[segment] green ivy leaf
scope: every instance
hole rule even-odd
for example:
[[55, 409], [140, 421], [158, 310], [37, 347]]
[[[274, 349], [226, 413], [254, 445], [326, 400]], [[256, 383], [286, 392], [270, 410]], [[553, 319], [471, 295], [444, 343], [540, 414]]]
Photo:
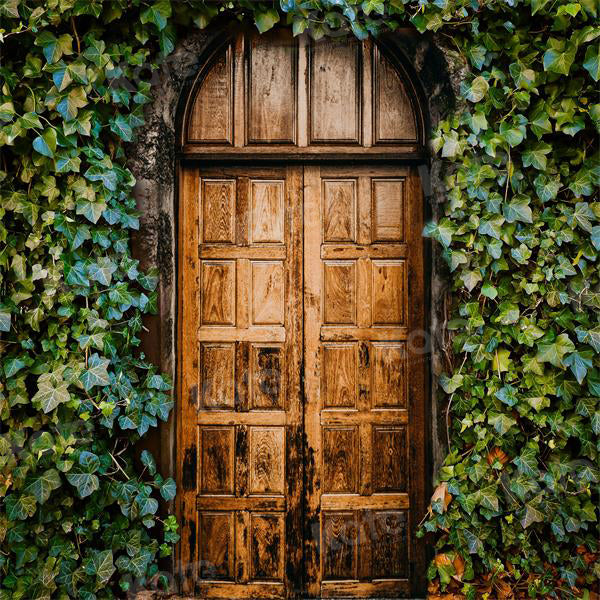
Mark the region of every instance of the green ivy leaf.
[[100, 584], [107, 583], [117, 568], [113, 565], [113, 555], [111, 550], [107, 550], [105, 551], [101, 551], [94, 554], [92, 562], [93, 566], [93, 572], [96, 576]]
[[68, 389], [68, 384], [63, 380], [62, 375], [58, 372], [52, 372], [40, 375], [38, 379], [38, 392], [32, 397], [32, 402], [39, 404], [44, 413], [48, 413], [54, 409], [59, 405], [67, 402], [71, 399]]
[[6, 511], [6, 515], [11, 521], [20, 520], [24, 520], [34, 515], [36, 510], [36, 500], [34, 496], [30, 495], [25, 495], [13, 493], [7, 496], [4, 501]]
[[255, 12], [254, 17], [256, 26], [259, 32], [262, 33], [271, 29], [275, 24], [279, 22], [280, 18], [278, 12], [274, 9], [267, 9], [269, 10]]
[[466, 90], [465, 95], [466, 99], [474, 103], [480, 102], [486, 95], [489, 89], [489, 85], [486, 79], [482, 76], [478, 76], [472, 81], [470, 85]]
[[598, 44], [591, 44], [586, 51], [585, 58], [583, 64], [584, 68], [588, 71], [594, 80], [594, 81], [598, 82], [600, 78], [600, 52]]
[[576, 46], [572, 44], [557, 40], [551, 38], [550, 43], [552, 47], [546, 50], [543, 56], [543, 62], [544, 70], [563, 75], [568, 75], [572, 64], [575, 58], [576, 50]]
[[56, 131], [52, 128], [50, 128], [45, 130], [42, 134], [36, 137], [33, 141], [33, 148], [38, 152], [44, 156], [52, 158], [56, 149], [57, 143]]
[[59, 472], [55, 469], [51, 468], [41, 474], [33, 476], [29, 483], [24, 487], [23, 492], [33, 495], [38, 503], [43, 504], [48, 500], [52, 491], [59, 488], [61, 486], [61, 482]]
[[167, 25], [168, 19], [171, 15], [171, 4], [170, 0], [159, 0], [141, 13], [140, 20], [142, 24], [151, 23], [155, 25], [159, 31], [163, 30]]
[[94, 386], [105, 386], [110, 384], [110, 378], [107, 369], [110, 363], [108, 359], [101, 358], [98, 354], [94, 353], [90, 357], [88, 361], [88, 365], [81, 375], [80, 380], [86, 391], [90, 391]]
[[526, 223], [533, 223], [533, 218], [532, 211], [530, 207], [530, 198], [522, 194], [514, 197], [508, 204], [504, 206], [503, 211], [504, 216], [507, 222], [512, 223], [516, 221], [520, 221]]

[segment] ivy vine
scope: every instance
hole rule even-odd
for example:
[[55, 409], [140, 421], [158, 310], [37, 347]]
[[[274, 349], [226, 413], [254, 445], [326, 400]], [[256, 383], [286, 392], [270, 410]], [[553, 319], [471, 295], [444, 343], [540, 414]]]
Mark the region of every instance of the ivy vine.
[[424, 232], [442, 244], [451, 274], [454, 303], [450, 322], [454, 363], [439, 382], [448, 395], [449, 449], [422, 533], [435, 532], [436, 556], [429, 569], [433, 592], [446, 589], [477, 597], [588, 597], [599, 579], [600, 319], [600, 225], [598, 131], [600, 127], [598, 6], [596, 1], [530, 0], [283, 0], [279, 3], [128, 0], [0, 0], [0, 283], [0, 428], [0, 600], [59, 598], [106, 599], [162, 582], [157, 562], [178, 538], [174, 517], [158, 518], [159, 499], [170, 500], [176, 495], [173, 479], [163, 479], [147, 451], [137, 460], [133, 444], [172, 410], [170, 382], [138, 352], [143, 314], [157, 311], [157, 273], [142, 271], [130, 252], [130, 231], [139, 227], [124, 143], [132, 141], [151, 97], [150, 72], [173, 50], [178, 32], [208, 25], [219, 14], [253, 20], [261, 33], [280, 23], [317, 38], [342, 31], [363, 38], [411, 22], [419, 31], [448, 36], [470, 69], [460, 89], [468, 108], [446, 118], [432, 135], [432, 147], [446, 166], [447, 202], [444, 216]]

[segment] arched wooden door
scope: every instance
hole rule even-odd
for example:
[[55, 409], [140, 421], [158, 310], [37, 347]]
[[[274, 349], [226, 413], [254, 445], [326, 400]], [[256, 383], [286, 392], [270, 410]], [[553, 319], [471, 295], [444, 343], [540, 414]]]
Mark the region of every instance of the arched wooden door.
[[263, 35], [241, 33], [212, 51], [191, 90], [183, 121], [180, 160], [180, 274], [178, 418], [179, 513], [183, 529], [179, 554], [183, 592], [213, 598], [356, 597], [413, 597], [424, 592], [425, 555], [414, 534], [425, 509], [425, 358], [420, 344], [424, 327], [423, 201], [414, 165], [421, 157], [423, 125], [410, 80], [379, 46], [350, 40], [314, 42], [279, 31]]

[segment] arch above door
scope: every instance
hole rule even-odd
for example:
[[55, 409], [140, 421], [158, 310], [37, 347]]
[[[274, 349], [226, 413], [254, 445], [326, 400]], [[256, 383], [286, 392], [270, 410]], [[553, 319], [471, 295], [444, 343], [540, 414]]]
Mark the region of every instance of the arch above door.
[[409, 69], [382, 44], [352, 39], [330, 39], [314, 42], [304, 35], [294, 38], [289, 30], [283, 29], [260, 35], [255, 32], [241, 32], [213, 46], [193, 83], [184, 107], [179, 142], [182, 155], [205, 154], [268, 155], [284, 152], [289, 155], [346, 153], [363, 157], [401, 155], [417, 158], [424, 155], [425, 121], [414, 80], [408, 73]]

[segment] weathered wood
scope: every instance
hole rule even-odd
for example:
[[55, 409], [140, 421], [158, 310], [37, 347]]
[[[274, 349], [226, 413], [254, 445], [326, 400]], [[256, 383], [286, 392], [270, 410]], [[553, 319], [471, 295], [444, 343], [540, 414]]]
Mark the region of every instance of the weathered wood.
[[[396, 597], [422, 594], [426, 567], [424, 549], [416, 540], [416, 527], [426, 511], [425, 450], [427, 371], [419, 334], [425, 328], [422, 194], [415, 169], [394, 162], [422, 160], [417, 116], [401, 74], [372, 42], [314, 42], [276, 30], [265, 36], [243, 32], [216, 54], [194, 94], [183, 151], [180, 179], [180, 295], [178, 404], [178, 503], [183, 532], [179, 551], [183, 592], [209, 598]], [[222, 105], [209, 115], [201, 107], [211, 97], [222, 99]]]
[[[408, 406], [407, 336], [413, 325], [407, 313], [413, 300], [408, 288], [407, 271], [417, 259], [411, 243], [401, 243], [407, 231], [416, 236], [405, 218], [405, 184], [409, 173], [388, 167], [364, 168], [305, 167], [305, 342], [306, 394], [305, 417], [309, 464], [314, 471], [307, 492], [307, 522], [312, 535], [307, 535], [306, 550], [308, 595], [390, 595], [399, 578], [411, 575], [408, 563], [408, 515], [412, 513], [412, 469], [409, 477], [409, 439], [422, 446], [422, 431], [412, 429], [412, 411], [419, 411], [414, 401]], [[323, 247], [331, 238], [345, 236], [344, 260], [331, 260]], [[356, 201], [331, 202], [328, 197], [338, 181], [339, 189], [356, 190]], [[358, 235], [350, 236], [352, 219], [359, 215]], [[344, 221], [331, 213], [337, 209], [352, 213]], [[386, 186], [385, 211], [381, 206], [381, 182]], [[410, 365], [423, 378], [423, 365]], [[421, 205], [411, 203], [411, 211], [420, 214]], [[321, 232], [310, 225], [321, 220]], [[422, 276], [411, 270], [415, 280], [422, 281]], [[399, 596], [407, 586], [395, 587]], [[390, 248], [381, 259], [383, 247]], [[341, 198], [353, 197], [348, 191]]]
[[178, 511], [182, 533], [178, 551], [182, 593], [193, 593], [198, 574], [197, 569], [198, 555], [196, 496], [198, 484], [198, 429], [196, 425], [196, 417], [198, 409], [198, 382], [199, 361], [196, 328], [200, 320], [198, 296], [200, 262], [197, 257], [200, 227], [199, 218], [199, 206], [200, 202], [198, 169], [193, 168], [182, 168], [179, 173], [180, 189], [180, 202], [179, 235], [180, 239], [179, 310], [181, 317], [179, 324], [179, 377], [177, 415], [178, 430], [176, 472], [179, 504]]
[[287, 29], [274, 29], [264, 34], [248, 31], [238, 33], [214, 53], [192, 92], [193, 100], [187, 109], [187, 126], [183, 138], [183, 153], [193, 153], [199, 149], [208, 157], [213, 152], [231, 152], [232, 157], [245, 150], [255, 156], [273, 152], [290, 152], [332, 153], [343, 144], [345, 152], [360, 150], [373, 153], [396, 152], [402, 146], [409, 153], [425, 146], [416, 122], [423, 121], [406, 89], [404, 74], [396, 68], [371, 40], [361, 42], [351, 39], [324, 39], [314, 43], [305, 35], [294, 38]]
[[297, 59], [297, 40], [293, 38], [290, 30], [273, 30], [265, 34], [254, 34], [249, 38], [247, 63], [248, 67], [248, 82], [247, 137], [249, 143], [263, 143], [280, 142], [294, 143], [296, 139], [296, 101]]

